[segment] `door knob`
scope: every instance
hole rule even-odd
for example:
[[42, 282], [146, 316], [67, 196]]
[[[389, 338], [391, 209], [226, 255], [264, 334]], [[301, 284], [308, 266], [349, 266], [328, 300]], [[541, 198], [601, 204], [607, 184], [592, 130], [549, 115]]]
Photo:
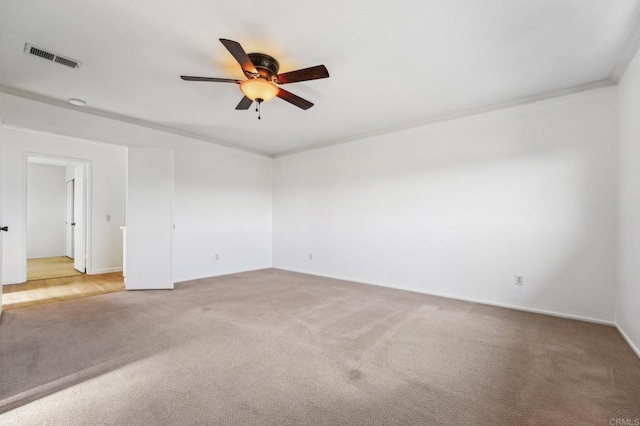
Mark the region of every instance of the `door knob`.
[[2, 226], [4, 227], [0, 227], [0, 231], [8, 232], [8, 226]]

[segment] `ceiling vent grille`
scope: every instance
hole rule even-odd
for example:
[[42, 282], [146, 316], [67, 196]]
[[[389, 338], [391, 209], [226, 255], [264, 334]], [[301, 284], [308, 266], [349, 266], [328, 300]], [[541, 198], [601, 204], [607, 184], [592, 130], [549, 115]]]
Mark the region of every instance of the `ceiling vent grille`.
[[24, 52], [62, 65], [72, 68], [79, 68], [82, 63], [76, 60], [53, 53], [41, 48], [32, 45], [27, 43], [25, 45]]
[[78, 68], [79, 64], [77, 61], [66, 58], [57, 55], [54, 61], [57, 63], [73, 68]]

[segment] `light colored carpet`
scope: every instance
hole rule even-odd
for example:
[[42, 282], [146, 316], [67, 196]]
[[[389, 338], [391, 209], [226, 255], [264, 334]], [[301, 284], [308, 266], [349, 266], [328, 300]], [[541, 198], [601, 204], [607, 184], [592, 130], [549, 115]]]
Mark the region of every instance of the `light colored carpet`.
[[145, 291], [116, 293], [4, 312], [0, 325], [0, 425], [472, 425], [610, 425], [610, 419], [640, 419], [640, 362], [614, 328], [489, 306], [275, 270], [265, 270], [178, 284], [175, 291]]
[[27, 281], [31, 281], [38, 280], [81, 275], [83, 274], [75, 269], [74, 268], [74, 260], [65, 256], [53, 257], [41, 258], [27, 259]]

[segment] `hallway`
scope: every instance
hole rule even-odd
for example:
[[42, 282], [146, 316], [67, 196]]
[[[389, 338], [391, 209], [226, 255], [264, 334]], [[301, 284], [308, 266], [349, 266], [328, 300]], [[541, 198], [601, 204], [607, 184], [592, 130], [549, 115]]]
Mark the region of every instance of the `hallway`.
[[51, 257], [27, 259], [27, 281], [31, 281], [55, 278], [74, 276], [82, 275], [82, 273], [74, 268], [74, 260], [65, 256], [60, 256], [56, 257]]

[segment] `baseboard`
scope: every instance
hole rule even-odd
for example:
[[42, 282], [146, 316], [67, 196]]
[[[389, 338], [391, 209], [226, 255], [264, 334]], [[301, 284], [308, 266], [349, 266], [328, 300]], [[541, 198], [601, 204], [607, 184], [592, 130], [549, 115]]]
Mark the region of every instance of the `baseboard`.
[[54, 254], [50, 255], [38, 256], [27, 257], [27, 259], [40, 259], [58, 257], [68, 257], [64, 254]]
[[340, 280], [381, 287], [390, 288], [417, 293], [458, 300], [505, 308], [534, 313], [587, 322], [611, 326], [616, 326], [616, 322], [593, 318], [541, 309], [532, 308], [515, 305], [500, 303], [482, 299], [468, 298], [444, 293], [432, 292], [392, 285], [356, 280], [350, 278], [306, 272], [304, 271], [278, 267], [273, 268], [286, 271]]
[[87, 272], [87, 275], [94, 275], [110, 273], [117, 272], [122, 272], [124, 268], [120, 267], [113, 267], [109, 268], [95, 269]]
[[640, 348], [638, 348], [625, 332], [619, 324], [616, 324], [616, 327], [619, 332], [625, 340], [635, 354], [640, 358]]
[[249, 272], [261, 271], [269, 269], [280, 269], [278, 268], [274, 268], [270, 266], [266, 266], [258, 268], [255, 269], [241, 270], [229, 272], [224, 272], [219, 274], [202, 276], [198, 276], [190, 278], [182, 278], [175, 281], [176, 284], [181, 283], [198, 280], [202, 279], [219, 277], [223, 276]]
[[3, 281], [3, 285], [21, 284], [22, 283], [26, 282], [26, 280], [21, 278], [4, 278]]

